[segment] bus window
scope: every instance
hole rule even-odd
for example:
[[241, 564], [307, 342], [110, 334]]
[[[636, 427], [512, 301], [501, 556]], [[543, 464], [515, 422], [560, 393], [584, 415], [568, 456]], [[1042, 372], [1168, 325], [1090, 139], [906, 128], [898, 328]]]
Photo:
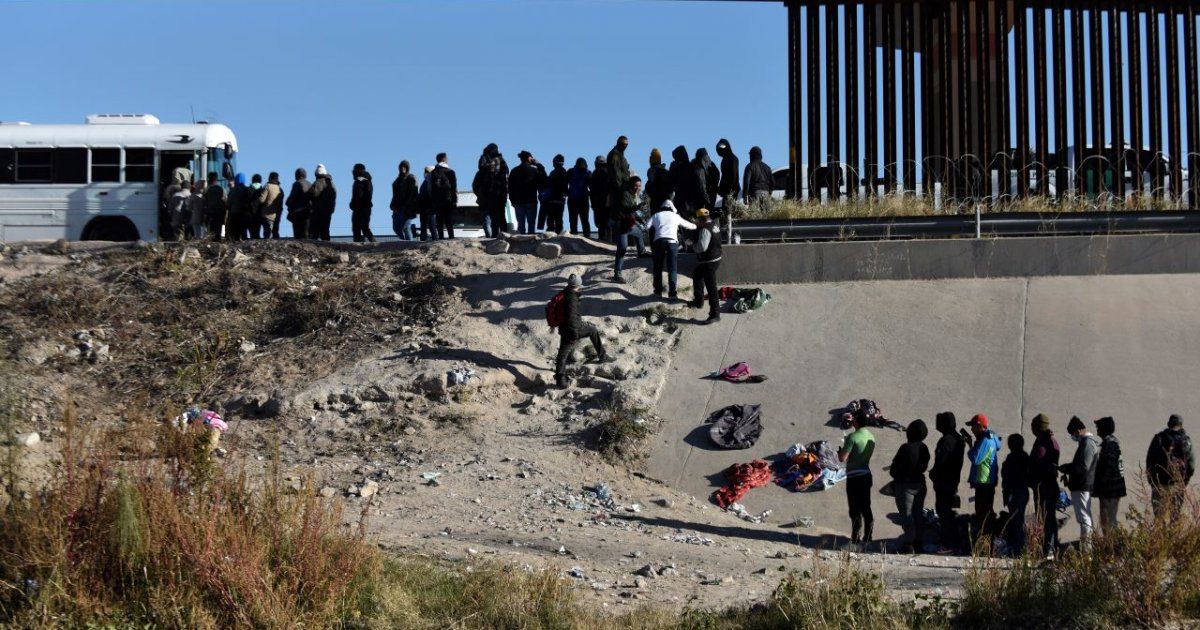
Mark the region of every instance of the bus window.
[[15, 182], [20, 183], [51, 183], [53, 174], [52, 159], [52, 151], [48, 149], [16, 149], [16, 175]]
[[126, 148], [125, 153], [125, 182], [153, 182], [155, 149], [150, 148]]
[[120, 148], [94, 148], [92, 151], [91, 182], [120, 182]]
[[209, 173], [217, 173], [220, 180], [228, 182], [232, 180], [236, 171], [236, 154], [226, 156], [227, 151], [223, 148], [209, 148], [208, 162], [207, 169]]
[[53, 181], [57, 184], [87, 184], [87, 162], [88, 150], [84, 148], [59, 148], [54, 150], [53, 159]]
[[15, 150], [6, 148], [0, 148], [0, 184], [8, 184], [13, 183], [15, 174]]

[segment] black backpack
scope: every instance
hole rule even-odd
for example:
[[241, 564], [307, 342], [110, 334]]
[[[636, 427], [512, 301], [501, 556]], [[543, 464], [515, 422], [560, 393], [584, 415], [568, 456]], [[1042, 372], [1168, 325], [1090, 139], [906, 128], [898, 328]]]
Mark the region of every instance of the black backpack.
[[431, 172], [429, 183], [430, 199], [437, 205], [443, 205], [452, 203], [454, 199], [454, 191], [449, 178], [447, 169], [441, 167], [437, 167]]

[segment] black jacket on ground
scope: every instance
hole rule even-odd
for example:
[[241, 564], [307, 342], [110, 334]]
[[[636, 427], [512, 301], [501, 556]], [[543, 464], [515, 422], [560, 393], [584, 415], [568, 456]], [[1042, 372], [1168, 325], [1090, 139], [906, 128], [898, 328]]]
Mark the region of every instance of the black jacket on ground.
[[370, 173], [366, 171], [362, 171], [355, 179], [352, 187], [351, 198], [349, 206], [352, 211], [358, 212], [371, 210], [373, 206], [373, 183]]
[[392, 182], [392, 196], [390, 207], [392, 211], [406, 218], [413, 218], [418, 215], [417, 202], [419, 191], [415, 176], [411, 172], [403, 176], [399, 176]]
[[906, 429], [907, 442], [899, 447], [892, 461], [889, 472], [893, 480], [897, 483], [925, 483], [925, 473], [928, 468], [930, 460], [930, 454], [924, 440], [928, 433], [925, 423], [920, 420], [914, 420]]
[[736, 198], [741, 191], [740, 176], [740, 162], [727, 139], [721, 139], [718, 143], [717, 154], [721, 157], [720, 174], [720, 179], [717, 189], [719, 194], [723, 197]]
[[935, 487], [950, 488], [957, 489], [960, 483], [965, 454], [965, 443], [958, 434], [954, 417], [939, 414], [936, 423], [936, 428], [942, 435], [935, 447], [934, 463], [929, 476], [931, 481]]
[[1098, 498], [1120, 498], [1126, 496], [1127, 490], [1124, 475], [1124, 470], [1120, 444], [1116, 436], [1111, 434], [1102, 438], [1099, 459], [1097, 465], [1092, 495]]
[[508, 187], [509, 196], [513, 204], [535, 204], [538, 199], [538, 192], [541, 187], [546, 176], [544, 168], [541, 164], [534, 164], [523, 162], [512, 170], [509, 176]]
[[762, 153], [760, 147], [753, 147], [750, 151], [750, 162], [747, 166], [744, 173], [744, 195], [747, 200], [755, 198], [761, 193], [770, 194], [773, 188], [773, 174], [770, 167], [762, 161]]

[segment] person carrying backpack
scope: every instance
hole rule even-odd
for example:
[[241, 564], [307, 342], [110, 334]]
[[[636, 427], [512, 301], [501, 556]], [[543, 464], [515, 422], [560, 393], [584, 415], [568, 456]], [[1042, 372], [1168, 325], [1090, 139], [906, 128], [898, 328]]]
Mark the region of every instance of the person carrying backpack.
[[1182, 418], [1174, 414], [1169, 417], [1167, 428], [1154, 436], [1147, 452], [1146, 467], [1152, 492], [1151, 501], [1156, 518], [1172, 518], [1182, 507], [1185, 489], [1195, 472], [1195, 460], [1191, 440], [1182, 427]]
[[693, 288], [694, 298], [690, 304], [692, 308], [703, 308], [706, 291], [708, 299], [709, 311], [705, 324], [713, 323], [720, 320], [720, 301], [716, 273], [720, 265], [722, 254], [720, 236], [713, 228], [708, 209], [702, 208], [696, 213], [697, 237], [693, 247], [698, 259], [693, 274]]
[[228, 212], [226, 190], [218, 183], [218, 175], [210, 172], [207, 177], [207, 187], [204, 192], [204, 212], [209, 232], [213, 240], [218, 241], [222, 240]]
[[457, 178], [454, 170], [449, 167], [447, 153], [439, 153], [436, 157], [436, 165], [429, 178], [429, 196], [436, 222], [435, 240], [454, 239], [454, 223], [458, 200], [457, 185]]
[[370, 219], [373, 206], [373, 184], [371, 176], [363, 164], [359, 163], [354, 165], [352, 172], [354, 179], [350, 204], [353, 242], [375, 242], [375, 238], [370, 228]]
[[567, 287], [553, 298], [547, 306], [547, 322], [552, 330], [557, 329], [560, 336], [560, 344], [555, 363], [555, 380], [558, 387], [567, 387], [566, 362], [575, 345], [582, 339], [589, 339], [594, 347], [599, 362], [608, 362], [608, 356], [604, 348], [599, 332], [593, 325], [583, 322], [580, 310], [580, 291], [582, 284], [578, 274], [571, 274], [568, 279]]
[[308, 178], [305, 168], [296, 168], [294, 175], [295, 179], [285, 203], [287, 210], [287, 220], [293, 224], [293, 239], [305, 239], [310, 238], [311, 200], [308, 193], [312, 185]]
[[478, 206], [482, 212], [486, 238], [500, 238], [503, 232], [507, 230], [507, 221], [505, 215], [505, 209], [509, 193], [508, 186], [509, 169], [496, 144], [492, 143], [485, 147], [479, 160], [477, 172], [472, 182], [472, 191], [476, 194]]
[[1126, 496], [1127, 491], [1124, 475], [1124, 467], [1120, 444], [1115, 434], [1115, 420], [1111, 417], [1104, 417], [1095, 421], [1097, 432], [1102, 441], [1097, 466], [1093, 494], [1099, 499], [1101, 529], [1105, 535], [1111, 534], [1118, 524], [1119, 505], [1122, 498]]

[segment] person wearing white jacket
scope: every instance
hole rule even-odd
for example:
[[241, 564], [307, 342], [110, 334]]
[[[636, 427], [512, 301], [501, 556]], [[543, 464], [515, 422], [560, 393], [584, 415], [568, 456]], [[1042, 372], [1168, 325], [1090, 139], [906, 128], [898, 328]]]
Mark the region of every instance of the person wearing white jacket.
[[697, 226], [679, 216], [672, 201], [667, 200], [651, 218], [650, 226], [654, 237], [652, 246], [653, 260], [653, 283], [656, 296], [661, 300], [663, 293], [662, 275], [665, 265], [668, 275], [668, 296], [670, 300], [677, 300], [677, 263], [679, 244], [678, 229], [682, 227], [696, 231]]

